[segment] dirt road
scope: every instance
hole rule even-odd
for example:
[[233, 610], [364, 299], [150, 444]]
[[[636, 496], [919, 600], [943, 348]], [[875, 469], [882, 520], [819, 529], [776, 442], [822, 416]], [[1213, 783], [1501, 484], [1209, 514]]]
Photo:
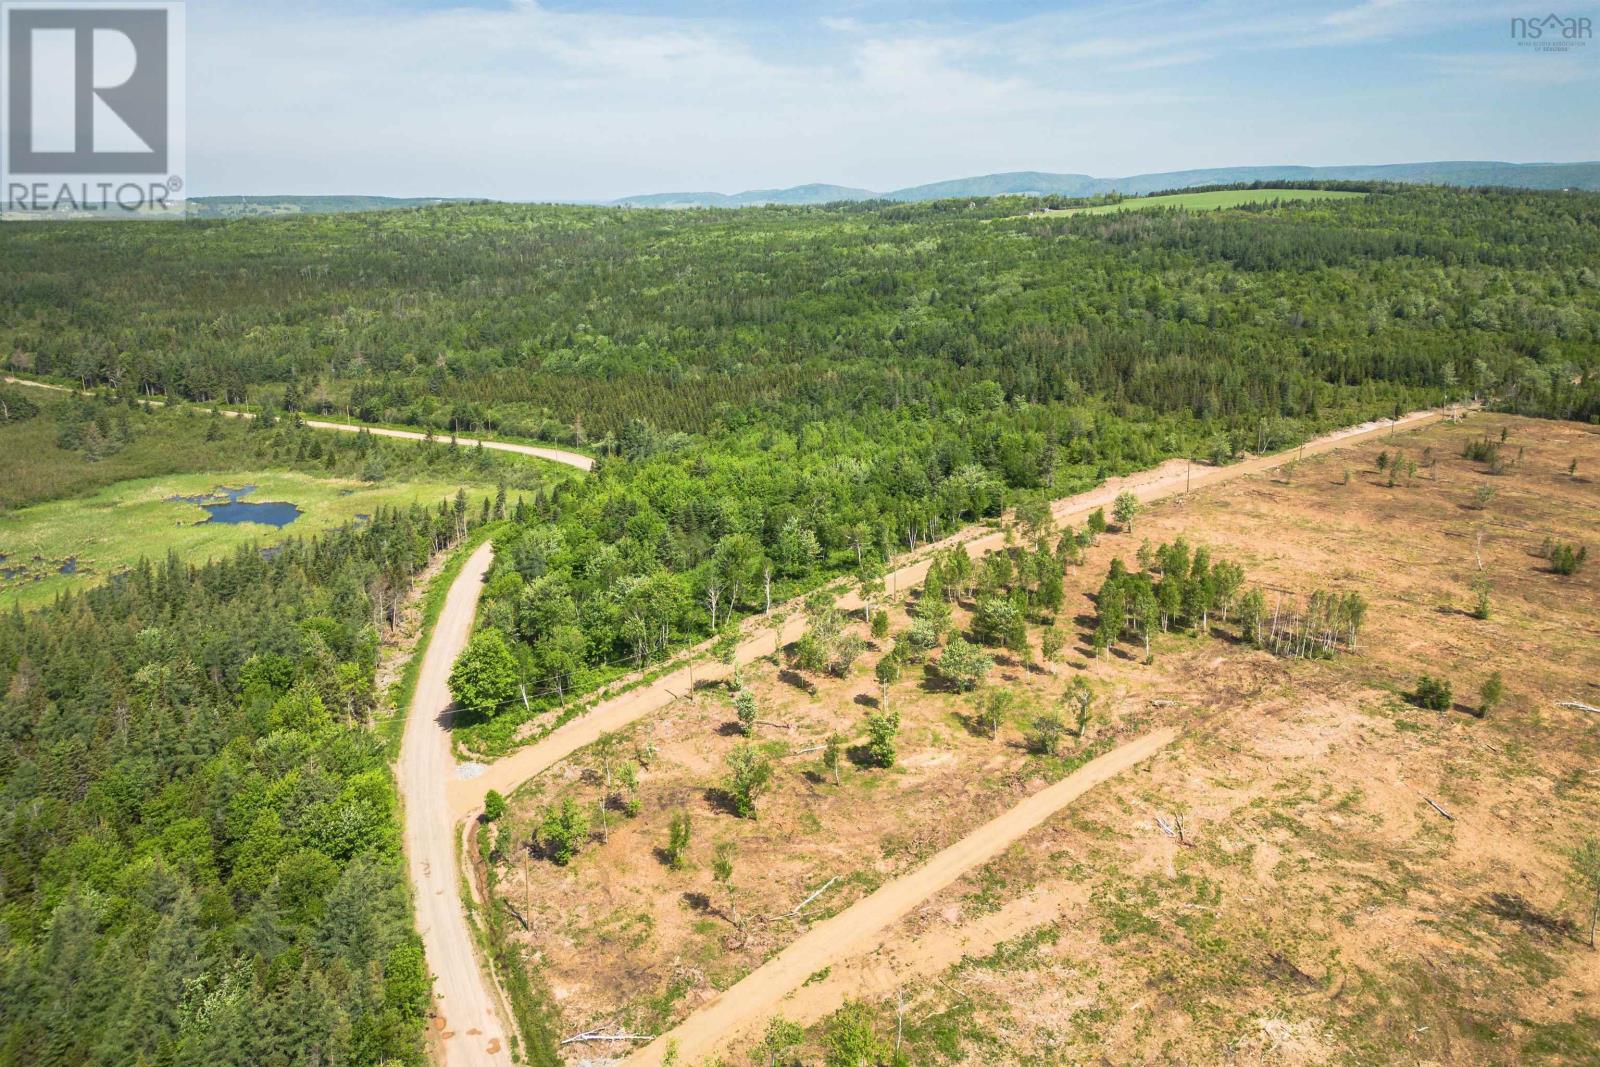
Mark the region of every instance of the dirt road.
[[[481, 446], [485, 449], [535, 457], [588, 471], [593, 469], [594, 461], [590, 457], [565, 450], [486, 439], [466, 437], [457, 437], [458, 445], [470, 448]], [[307, 419], [304, 425], [316, 429], [355, 433], [364, 429], [374, 436], [416, 441], [426, 440], [428, 435], [419, 432], [356, 424]], [[6, 383], [80, 395], [90, 395], [85, 392], [47, 383], [5, 376]], [[256, 416], [251, 412], [223, 409], [220, 413], [228, 417], [249, 419]], [[147, 398], [146, 402], [161, 407], [165, 402]]]
[[[616, 731], [671, 704], [689, 691], [689, 671], [681, 668], [642, 688], [599, 703], [593, 710], [558, 729], [545, 738], [493, 763], [478, 779], [450, 783], [451, 807], [458, 819], [480, 811], [488, 789], [506, 794], [592, 742], [603, 732]], [[1280, 467], [1288, 463], [1398, 430], [1416, 429], [1450, 416], [1451, 411], [1422, 411], [1391, 421], [1362, 424], [1320, 437], [1299, 448], [1220, 467], [1193, 466], [1180, 459], [1126, 477], [1109, 479], [1098, 488], [1055, 502], [1052, 512], [1059, 523], [1079, 523], [1097, 508], [1108, 508], [1125, 489], [1145, 503]], [[975, 559], [1005, 545], [1004, 532], [968, 530], [947, 539], [942, 545], [962, 544]], [[917, 560], [891, 572], [885, 581], [892, 596], [914, 587], [924, 579], [932, 561], [924, 549]], [[748, 663], [774, 650], [774, 635], [755, 619], [746, 630], [753, 635], [738, 648], [738, 662]], [[694, 681], [703, 682], [724, 677], [730, 669], [722, 665], [700, 664], [693, 669]], [[785, 643], [802, 634], [805, 620], [795, 616], [784, 626], [781, 641]], [[858, 596], [849, 593], [838, 601], [840, 607], [849, 611], [862, 606]]]
[[463, 912], [455, 838], [456, 824], [446, 798], [446, 784], [454, 777], [455, 765], [444, 717], [451, 703], [447, 682], [450, 671], [470, 635], [483, 580], [493, 560], [493, 545], [487, 542], [474, 551], [451, 586], [427, 646], [406, 723], [398, 767], [398, 780], [404, 808], [404, 842], [415, 900], [416, 920], [430, 970], [436, 977], [434, 1039], [438, 1062], [447, 1067], [510, 1067], [512, 1060], [492, 983], [481, 971]]
[[869, 948], [880, 931], [965, 874], [988, 861], [1090, 789], [1156, 754], [1178, 736], [1174, 730], [1162, 729], [1117, 748], [1025, 800], [942, 851], [918, 869], [888, 883], [844, 911], [812, 927], [806, 934], [673, 1029], [624, 1061], [626, 1067], [662, 1065], [669, 1045], [676, 1047], [678, 1064], [699, 1064], [743, 1038], [751, 1038], [779, 1007], [783, 998], [817, 972], [855, 956]]

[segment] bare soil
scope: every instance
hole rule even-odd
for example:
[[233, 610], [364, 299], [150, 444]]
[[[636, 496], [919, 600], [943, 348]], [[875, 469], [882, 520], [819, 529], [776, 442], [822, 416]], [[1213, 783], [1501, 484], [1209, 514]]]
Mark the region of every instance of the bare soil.
[[[1281, 660], [1237, 642], [1231, 625], [1212, 637], [1164, 635], [1149, 666], [1131, 649], [1094, 661], [1075, 648], [1053, 673], [1004, 662], [990, 684], [1012, 686], [1022, 699], [996, 741], [975, 730], [976, 699], [911, 675], [889, 694], [903, 721], [899, 765], [890, 771], [851, 765], [836, 786], [809, 754], [780, 756], [778, 780], [754, 821], [733, 818], [716, 786], [736, 734], [726, 693], [708, 689], [632, 726], [629, 745], [655, 748], [640, 776], [640, 814], [613, 814], [608, 842], [593, 841], [567, 868], [515, 847], [501, 868], [499, 891], [523, 915], [571, 1034], [603, 1024], [651, 1034], [678, 1023], [804, 933], [1112, 745], [1155, 727], [1177, 727], [1184, 737], [1168, 754], [1086, 796], [992, 862], [929, 898], [860, 957], [802, 983], [779, 1011], [813, 1028], [799, 1059], [818, 1063], [830, 1013], [848, 998], [865, 999], [890, 1039], [903, 997], [902, 1037], [915, 1063], [1180, 1062], [1593, 1062], [1600, 1024], [1583, 1006], [1600, 981], [1582, 910], [1565, 883], [1565, 853], [1596, 821], [1596, 722], [1557, 700], [1600, 701], [1600, 563], [1561, 578], [1536, 554], [1545, 537], [1583, 543], [1600, 511], [1600, 434], [1587, 427], [1483, 415], [1313, 456], [1288, 471], [1254, 474], [1147, 507], [1131, 536], [1113, 533], [1067, 574], [1069, 601], [1060, 621], [1083, 645], [1095, 590], [1113, 554], [1133, 565], [1138, 542], [1183, 536], [1239, 563], [1269, 597], [1302, 598], [1316, 588], [1360, 591], [1371, 604], [1360, 654], [1322, 662]], [[745, 671], [766, 720], [794, 727], [757, 729], [777, 754], [811, 748], [834, 729], [858, 739], [877, 698], [871, 651], [846, 679], [800, 678], [770, 665]], [[1096, 684], [1101, 720], [1055, 759], [1026, 751], [1025, 727], [1080, 670]], [[516, 796], [509, 839], [522, 846], [548, 804], [566, 795], [591, 803], [600, 791], [581, 751]], [[1418, 711], [1403, 699], [1423, 671], [1453, 680], [1458, 707], [1446, 713]], [[1508, 468], [1498, 476], [1461, 457], [1465, 440], [1506, 427]], [[690, 868], [671, 871], [658, 854], [674, 811], [695, 819]], [[1483, 720], [1467, 714], [1484, 677], [1501, 670], [1508, 697]], [[719, 839], [737, 843], [732, 897], [712, 880], [709, 855]], [[1479, 561], [1491, 585], [1491, 618], [1471, 617]], [[1184, 813], [1192, 844], [1169, 839], [1154, 821]], [[832, 877], [838, 880], [797, 919], [780, 917]], [[1404, 454], [1395, 486], [1375, 465], [1383, 452]], [[619, 1051], [569, 1046], [572, 1062]], [[1496, 489], [1480, 510], [1477, 486]]]

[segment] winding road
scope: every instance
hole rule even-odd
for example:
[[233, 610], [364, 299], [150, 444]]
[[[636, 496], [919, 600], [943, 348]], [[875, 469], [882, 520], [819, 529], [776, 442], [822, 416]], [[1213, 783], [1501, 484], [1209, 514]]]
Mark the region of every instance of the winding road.
[[[458, 445], [473, 448], [480, 446], [487, 450], [505, 452], [538, 458], [588, 471], [593, 469], [594, 461], [591, 457], [566, 450], [481, 438], [457, 436]], [[353, 433], [364, 430], [375, 436], [415, 441], [429, 440], [426, 433], [355, 423], [334, 422], [322, 420], [306, 419], [303, 425], [315, 429]], [[93, 396], [93, 392], [12, 376], [3, 376], [4, 383], [84, 396]], [[249, 419], [257, 417], [253, 412], [229, 409], [217, 409], [226, 417]], [[164, 401], [146, 398], [145, 402], [155, 406], [164, 406]]]
[[435, 976], [435, 1038], [438, 1061], [446, 1067], [510, 1067], [512, 1061], [495, 987], [480, 967], [461, 900], [461, 874], [456, 851], [456, 821], [451, 814], [445, 791], [456, 771], [448, 726], [451, 701], [447, 677], [470, 636], [483, 580], [493, 561], [493, 544], [486, 542], [473, 551], [452, 584], [425, 651], [413, 699], [408, 711], [397, 773], [405, 814], [404, 841], [419, 930], [430, 970]]

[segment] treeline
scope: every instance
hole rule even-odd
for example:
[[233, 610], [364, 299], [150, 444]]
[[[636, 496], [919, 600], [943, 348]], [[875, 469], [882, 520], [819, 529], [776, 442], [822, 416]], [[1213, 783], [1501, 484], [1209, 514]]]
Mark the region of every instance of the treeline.
[[289, 542], [268, 554], [250, 549], [203, 568], [168, 558], [42, 610], [0, 619], [0, 796], [0, 1063], [23, 1065], [249, 1065], [423, 1063], [421, 1033], [431, 988], [404, 881], [396, 800], [383, 737], [371, 725], [380, 628], [435, 546], [460, 535], [452, 507], [377, 513], [367, 528]]

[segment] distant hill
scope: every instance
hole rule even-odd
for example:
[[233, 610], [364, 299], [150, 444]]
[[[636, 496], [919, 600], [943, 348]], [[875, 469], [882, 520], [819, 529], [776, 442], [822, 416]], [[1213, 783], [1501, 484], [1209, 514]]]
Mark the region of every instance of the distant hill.
[[1484, 161], [1447, 161], [1443, 162], [1317, 167], [1284, 165], [1202, 169], [1134, 175], [1117, 178], [1098, 178], [1088, 175], [1029, 171], [1001, 173], [943, 181], [885, 192], [818, 184], [775, 190], [757, 190], [734, 194], [688, 192], [626, 197], [613, 203], [634, 207], [736, 207], [763, 204], [808, 204], [854, 200], [881, 199], [906, 202], [952, 198], [1024, 195], [1093, 196], [1113, 192], [1134, 195], [1204, 186], [1269, 181], [1378, 181], [1465, 186], [1505, 186], [1538, 189], [1574, 188], [1600, 191], [1600, 162], [1557, 164]]
[[619, 200], [616, 204], [634, 207], [674, 208], [695, 207], [740, 207], [773, 204], [797, 205], [831, 203], [842, 201], [873, 199], [880, 195], [869, 190], [833, 185], [815, 183], [782, 189], [752, 190], [732, 195], [713, 192], [683, 192], [640, 195]]
[[430, 206], [462, 201], [449, 198], [397, 198], [377, 196], [342, 195], [309, 196], [299, 195], [271, 195], [267, 196], [220, 196], [191, 198], [187, 201], [190, 216], [201, 218], [227, 218], [297, 214], [318, 214], [397, 210]]

